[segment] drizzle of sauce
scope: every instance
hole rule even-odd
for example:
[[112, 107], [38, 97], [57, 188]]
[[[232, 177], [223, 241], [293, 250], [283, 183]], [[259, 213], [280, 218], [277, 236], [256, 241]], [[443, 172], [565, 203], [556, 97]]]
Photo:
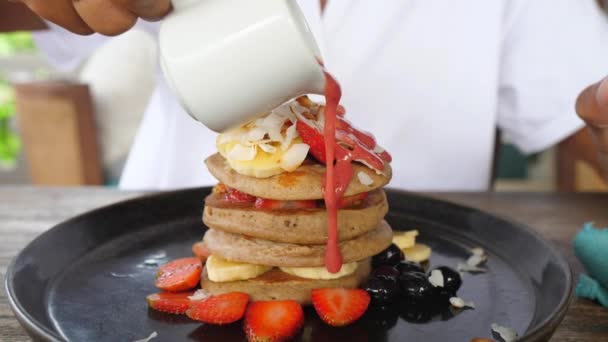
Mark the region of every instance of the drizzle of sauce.
[[324, 199], [327, 211], [328, 221], [328, 238], [326, 248], [325, 261], [326, 269], [332, 273], [336, 273], [340, 271], [343, 261], [338, 244], [337, 215], [337, 205], [344, 192], [345, 188], [341, 190], [337, 185], [337, 180], [349, 177], [343, 173], [346, 171], [344, 167], [340, 168], [334, 164], [336, 149], [336, 140], [335, 140], [337, 109], [341, 96], [341, 89], [338, 83], [328, 72], [324, 70], [326, 80], [325, 91], [326, 102], [324, 130], [326, 157], [326, 170]]
[[[331, 273], [336, 273], [340, 271], [343, 261], [339, 248], [339, 242], [337, 225], [338, 207], [353, 177], [354, 172], [351, 162], [355, 160], [361, 162], [380, 173], [384, 172], [385, 163], [392, 161], [387, 151], [376, 152], [376, 140], [372, 135], [355, 129], [348, 121], [343, 118], [345, 111], [339, 104], [342, 93], [340, 86], [333, 76], [326, 71], [320, 61], [326, 78], [325, 93], [326, 100], [324, 130], [326, 161], [326, 174], [324, 188], [324, 198], [328, 219], [327, 225], [328, 235], [325, 258], [326, 269]], [[340, 144], [336, 143], [336, 139], [340, 140]]]

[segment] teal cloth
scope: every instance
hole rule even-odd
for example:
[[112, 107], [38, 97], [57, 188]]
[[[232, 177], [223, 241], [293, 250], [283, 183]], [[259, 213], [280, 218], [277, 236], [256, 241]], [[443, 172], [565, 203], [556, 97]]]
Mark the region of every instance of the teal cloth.
[[580, 297], [598, 301], [602, 305], [608, 308], [608, 228], [596, 228], [593, 223], [586, 223], [574, 239], [574, 248], [576, 256], [584, 266], [588, 274], [580, 276], [576, 289], [576, 294]]

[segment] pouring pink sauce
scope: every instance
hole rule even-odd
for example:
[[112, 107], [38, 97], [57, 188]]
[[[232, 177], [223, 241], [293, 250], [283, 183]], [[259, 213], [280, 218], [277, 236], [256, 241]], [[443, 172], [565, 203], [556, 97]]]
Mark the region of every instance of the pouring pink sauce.
[[[376, 151], [376, 141], [372, 135], [358, 130], [351, 126], [349, 122], [342, 118], [343, 112], [339, 112], [338, 108], [341, 96], [341, 87], [331, 74], [324, 70], [326, 80], [325, 93], [326, 100], [324, 130], [326, 159], [326, 171], [324, 199], [328, 217], [328, 238], [326, 248], [325, 261], [326, 269], [333, 274], [340, 271], [343, 261], [339, 248], [339, 241], [337, 225], [338, 204], [341, 200], [353, 177], [353, 168], [351, 162], [355, 160], [363, 163], [379, 172], [384, 172], [385, 162], [391, 162], [391, 156], [385, 151]], [[336, 143], [337, 137], [341, 144]]]

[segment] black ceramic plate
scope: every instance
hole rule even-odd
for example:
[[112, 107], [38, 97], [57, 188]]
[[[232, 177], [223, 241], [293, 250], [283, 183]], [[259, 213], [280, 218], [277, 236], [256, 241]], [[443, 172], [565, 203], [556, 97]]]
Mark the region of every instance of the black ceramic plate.
[[[160, 194], [127, 201], [93, 211], [60, 224], [34, 240], [15, 259], [7, 272], [6, 289], [16, 316], [31, 335], [43, 340], [98, 341], [131, 341], [144, 338], [156, 331], [159, 336], [152, 341], [243, 341], [244, 336], [238, 323], [227, 327], [203, 325], [182, 317], [158, 313], [148, 309], [144, 296], [156, 292], [153, 282], [156, 265], [178, 257], [190, 256], [191, 244], [200, 239], [205, 230], [201, 222], [202, 204], [209, 188], [203, 188]], [[315, 341], [338, 341], [348, 339], [354, 341], [468, 341], [474, 337], [492, 337], [490, 325], [494, 322], [513, 328], [527, 341], [546, 340], [563, 317], [571, 296], [572, 279], [569, 266], [553, 247], [525, 227], [479, 211], [407, 193], [388, 190], [391, 209], [387, 219], [395, 230], [420, 229], [419, 240], [432, 246], [434, 253], [430, 264], [453, 266], [467, 258], [471, 247], [481, 246], [489, 253], [488, 273], [476, 275], [465, 274], [460, 296], [475, 303], [477, 308], [454, 315], [443, 313], [423, 322], [416, 323], [412, 313], [403, 312], [399, 318], [395, 315], [367, 316], [351, 327], [336, 329], [323, 325], [311, 309], [307, 309], [307, 320], [299, 339]]]

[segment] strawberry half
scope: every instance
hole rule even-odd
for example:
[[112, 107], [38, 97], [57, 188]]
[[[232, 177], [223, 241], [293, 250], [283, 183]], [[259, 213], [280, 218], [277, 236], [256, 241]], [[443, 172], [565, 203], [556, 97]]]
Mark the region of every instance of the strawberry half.
[[215, 296], [199, 301], [192, 301], [189, 308], [186, 312], [187, 316], [195, 320], [211, 324], [221, 325], [228, 324], [235, 322], [242, 318], [245, 312], [249, 298], [249, 294], [238, 292], [233, 292]]
[[260, 301], [251, 303], [246, 311], [244, 329], [249, 341], [260, 341], [269, 342], [289, 340], [295, 336], [302, 326], [304, 321], [304, 313], [300, 304], [291, 300], [283, 301]]
[[146, 299], [150, 308], [159, 311], [174, 314], [184, 314], [190, 306], [190, 300], [188, 297], [193, 295], [195, 293], [191, 291], [192, 292], [184, 292], [176, 293], [164, 292], [152, 294], [147, 296]]
[[200, 276], [202, 271], [202, 263], [199, 258], [190, 257], [175, 260], [161, 266], [157, 274], [155, 285], [158, 288], [170, 292], [178, 292], [190, 290], [197, 286], [200, 280]]
[[312, 291], [312, 302], [315, 309], [322, 320], [328, 324], [336, 327], [349, 325], [359, 319], [366, 311], [370, 302], [370, 296], [365, 290], [359, 289], [328, 288], [326, 289], [316, 289]]
[[313, 155], [317, 160], [323, 164], [326, 164], [326, 154], [324, 136], [318, 130], [311, 126], [307, 123], [300, 119], [296, 123], [296, 128], [301, 138], [304, 143], [310, 146], [309, 153]]
[[192, 245], [192, 249], [193, 255], [203, 262], [204, 263], [207, 259], [211, 253], [210, 252], [203, 241], [198, 241], [200, 242], [197, 242]]
[[255, 208], [260, 209], [274, 210], [287, 209], [312, 209], [317, 208], [317, 202], [314, 200], [299, 200], [285, 201], [257, 198], [255, 202]]

